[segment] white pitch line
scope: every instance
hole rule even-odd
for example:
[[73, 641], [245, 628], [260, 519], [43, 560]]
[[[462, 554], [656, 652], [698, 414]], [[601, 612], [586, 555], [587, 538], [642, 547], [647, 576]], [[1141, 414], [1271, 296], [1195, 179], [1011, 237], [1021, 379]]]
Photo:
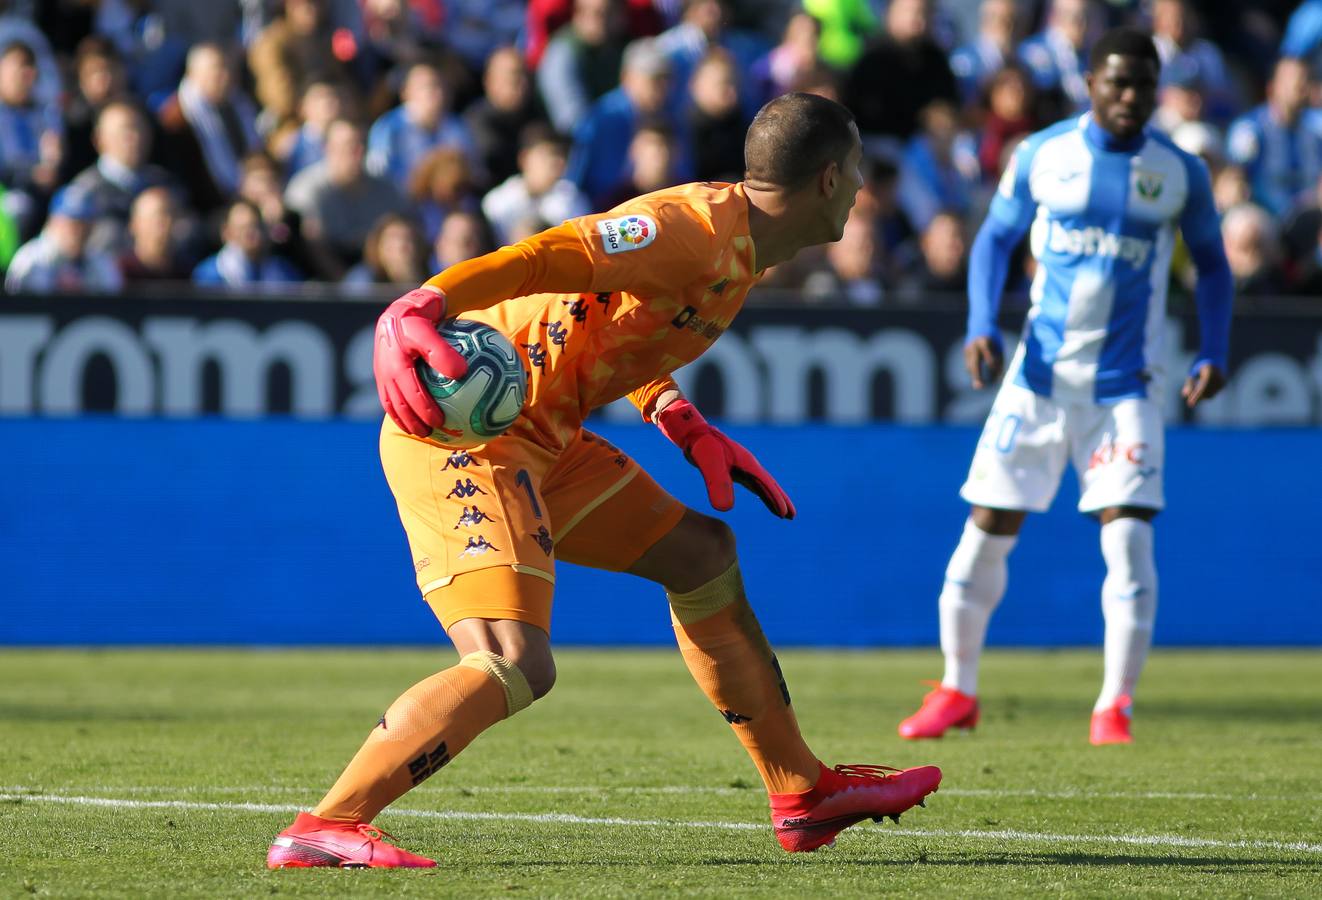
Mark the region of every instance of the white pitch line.
[[[1228, 794], [1197, 792], [1122, 792], [1073, 790], [943, 788], [941, 796], [1000, 799], [1026, 798], [1072, 800], [1116, 799], [1121, 800], [1187, 800], [1261, 802], [1310, 802], [1322, 800], [1322, 794], [1303, 793], [1290, 795]], [[657, 786], [603, 784], [568, 786], [540, 785], [500, 785], [476, 786], [457, 784], [439, 784], [430, 786], [442, 790], [473, 794], [579, 794], [588, 795], [611, 794], [737, 795], [760, 796], [753, 785], [743, 788], [712, 786], [661, 785]], [[203, 786], [134, 785], [128, 786], [94, 784], [72, 787], [43, 788], [41, 793], [57, 795], [93, 791], [103, 791], [133, 794], [235, 794], [252, 795], [266, 793], [302, 795], [320, 795], [325, 788], [281, 785]], [[19, 785], [0, 785], [0, 791], [24, 792], [32, 789]]]
[[[1169, 835], [1120, 834], [1116, 835], [1079, 835], [999, 830], [902, 828], [888, 830], [882, 836], [893, 838], [899, 836], [1007, 840], [1040, 843], [1093, 843], [1156, 847], [1247, 849], [1322, 854], [1322, 844], [1266, 840], [1226, 840]], [[711, 821], [691, 821], [582, 816], [562, 813], [513, 813], [393, 809], [391, 816], [446, 820], [519, 821], [541, 823], [638, 827], [662, 827], [740, 831], [765, 830], [766, 824]], [[226, 802], [200, 802], [176, 800], [143, 800], [46, 794], [0, 793], [0, 802], [48, 803], [126, 809], [170, 809], [292, 813], [302, 811], [301, 807], [291, 805]]]

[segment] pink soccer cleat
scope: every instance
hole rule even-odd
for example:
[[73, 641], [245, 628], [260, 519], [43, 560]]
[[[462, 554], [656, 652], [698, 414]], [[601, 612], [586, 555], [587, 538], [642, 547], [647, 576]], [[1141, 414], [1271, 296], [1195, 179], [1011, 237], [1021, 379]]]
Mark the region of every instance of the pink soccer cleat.
[[938, 684], [926, 695], [918, 712], [899, 723], [898, 732], [901, 737], [908, 739], [940, 738], [951, 728], [971, 730], [978, 724], [979, 710], [977, 699], [954, 688]]
[[787, 852], [810, 852], [832, 843], [839, 832], [866, 819], [879, 821], [885, 816], [898, 823], [900, 814], [917, 805], [923, 805], [924, 798], [937, 790], [941, 779], [941, 770], [933, 765], [902, 770], [877, 765], [841, 765], [831, 769], [822, 764], [818, 783], [810, 791], [794, 794], [772, 794], [770, 799], [773, 828], [780, 844]]
[[292, 825], [278, 835], [268, 851], [267, 865], [270, 869], [313, 867], [425, 868], [437, 866], [434, 860], [419, 856], [384, 842], [383, 838], [392, 836], [371, 824], [360, 822], [345, 822], [321, 818], [301, 811]]
[[1130, 697], [1121, 695], [1111, 706], [1092, 714], [1090, 732], [1090, 741], [1092, 745], [1126, 744], [1132, 743], [1132, 736], [1130, 731], [1132, 702]]

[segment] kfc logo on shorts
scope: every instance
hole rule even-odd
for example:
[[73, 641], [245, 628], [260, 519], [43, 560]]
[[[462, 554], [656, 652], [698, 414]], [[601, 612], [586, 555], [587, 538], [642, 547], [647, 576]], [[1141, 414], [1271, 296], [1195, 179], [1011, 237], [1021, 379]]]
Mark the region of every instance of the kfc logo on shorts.
[[1117, 442], [1108, 436], [1101, 445], [1090, 454], [1088, 469], [1091, 470], [1117, 462], [1126, 462], [1140, 467], [1144, 467], [1146, 449], [1148, 445], [1143, 442], [1132, 443], [1124, 442]]
[[640, 215], [633, 215], [612, 219], [601, 220], [596, 224], [603, 241], [603, 249], [607, 254], [611, 254], [641, 249], [653, 242], [657, 233], [657, 226], [655, 220], [648, 216]]

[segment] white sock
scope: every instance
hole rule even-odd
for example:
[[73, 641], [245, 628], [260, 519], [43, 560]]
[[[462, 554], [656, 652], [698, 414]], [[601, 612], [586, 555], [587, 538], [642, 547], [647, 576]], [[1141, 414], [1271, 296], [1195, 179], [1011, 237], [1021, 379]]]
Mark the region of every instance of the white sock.
[[946, 669], [941, 683], [970, 695], [976, 695], [979, 663], [989, 619], [1004, 594], [1007, 583], [1007, 558], [1018, 537], [991, 535], [978, 528], [970, 517], [966, 522], [961, 539], [949, 562], [939, 600], [941, 644]]
[[1102, 606], [1105, 622], [1104, 658], [1105, 662], [1103, 685], [1094, 710], [1106, 709], [1122, 696], [1132, 697], [1150, 647], [1157, 603], [1158, 582], [1154, 558], [1154, 533], [1152, 524], [1136, 518], [1119, 518], [1101, 527], [1101, 549], [1108, 570], [1102, 589]]

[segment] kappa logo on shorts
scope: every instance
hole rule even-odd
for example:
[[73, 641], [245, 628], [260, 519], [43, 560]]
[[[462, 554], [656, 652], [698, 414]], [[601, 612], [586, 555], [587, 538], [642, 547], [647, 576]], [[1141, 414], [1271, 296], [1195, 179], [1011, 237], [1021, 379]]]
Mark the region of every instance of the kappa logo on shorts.
[[461, 515], [457, 523], [452, 530], [456, 530], [461, 527], [475, 527], [479, 525], [484, 521], [491, 522], [495, 521], [493, 518], [486, 514], [475, 505], [470, 507], [465, 506]]
[[458, 451], [450, 454], [446, 462], [441, 471], [445, 471], [452, 468], [459, 469], [465, 468], [474, 462], [471, 456], [465, 451]]
[[471, 497], [479, 494], [486, 495], [489, 493], [474, 483], [470, 477], [466, 479], [457, 479], [454, 488], [446, 495], [445, 499], [449, 499], [454, 497], [465, 498]]
[[544, 525], [539, 527], [537, 533], [530, 533], [530, 536], [534, 538], [544, 553], [548, 556], [551, 554], [554, 547], [554, 542], [547, 528]]
[[484, 536], [480, 535], [475, 538], [470, 536], [467, 540], [466, 548], [460, 552], [459, 557], [473, 557], [481, 555], [489, 551], [494, 551], [499, 552], [499, 548], [492, 545]]
[[604, 253], [611, 254], [641, 249], [654, 241], [658, 231], [657, 225], [654, 219], [645, 215], [631, 215], [613, 219], [602, 219], [597, 224], [597, 229], [602, 238]]

